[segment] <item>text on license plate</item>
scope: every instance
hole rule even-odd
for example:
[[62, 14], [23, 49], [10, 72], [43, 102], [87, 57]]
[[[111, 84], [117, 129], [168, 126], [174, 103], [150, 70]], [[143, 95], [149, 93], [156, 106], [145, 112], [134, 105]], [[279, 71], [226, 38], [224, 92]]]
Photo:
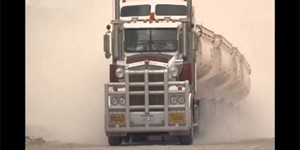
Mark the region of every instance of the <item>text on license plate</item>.
[[151, 115], [141, 115], [142, 121], [153, 121], [153, 117], [155, 116]]
[[178, 123], [179, 124], [184, 124], [185, 122], [185, 113], [169, 113], [169, 123], [172, 124]]
[[110, 120], [110, 123], [113, 124], [125, 124], [125, 114], [110, 114], [110, 118], [109, 116]]

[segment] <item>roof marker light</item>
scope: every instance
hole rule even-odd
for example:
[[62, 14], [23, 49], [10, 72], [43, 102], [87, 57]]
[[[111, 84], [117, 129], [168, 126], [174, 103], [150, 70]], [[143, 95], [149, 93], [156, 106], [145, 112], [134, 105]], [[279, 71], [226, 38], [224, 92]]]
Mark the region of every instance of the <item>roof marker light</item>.
[[132, 20], [135, 24], [138, 20], [138, 17], [132, 17]]
[[164, 20], [168, 22], [171, 21], [171, 17], [164, 17]]
[[150, 18], [148, 19], [152, 20], [155, 20], [155, 13], [153, 12], [150, 13]]

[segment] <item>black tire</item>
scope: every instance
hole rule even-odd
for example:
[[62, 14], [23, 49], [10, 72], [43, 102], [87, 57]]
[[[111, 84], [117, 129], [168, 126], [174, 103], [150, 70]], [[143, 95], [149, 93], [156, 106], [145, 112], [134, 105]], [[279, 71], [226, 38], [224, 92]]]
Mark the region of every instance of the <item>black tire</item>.
[[110, 146], [115, 146], [123, 144], [122, 143], [122, 137], [108, 137], [108, 142]]
[[123, 138], [123, 140], [125, 143], [129, 143], [130, 139], [130, 138], [127, 134], [127, 136]]
[[198, 126], [195, 126], [193, 131], [194, 133], [194, 137], [197, 138], [200, 136], [200, 129], [199, 124], [198, 122]]
[[146, 141], [147, 137], [143, 135], [132, 135], [131, 138], [132, 142], [141, 142]]
[[193, 136], [191, 135], [186, 135], [182, 136], [179, 136], [179, 140], [182, 145], [191, 145], [193, 142]]

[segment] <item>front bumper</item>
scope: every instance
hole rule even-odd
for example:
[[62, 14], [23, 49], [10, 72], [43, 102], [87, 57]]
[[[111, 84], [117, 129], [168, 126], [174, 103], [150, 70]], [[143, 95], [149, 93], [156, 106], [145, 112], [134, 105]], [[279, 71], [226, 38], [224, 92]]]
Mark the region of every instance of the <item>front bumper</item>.
[[[163, 132], [178, 133], [181, 131], [188, 131], [192, 128], [191, 113], [191, 96], [188, 81], [168, 81], [168, 75], [167, 70], [138, 70], [130, 71], [126, 69], [125, 74], [125, 82], [111, 83], [105, 84], [105, 129], [106, 133], [125, 133], [148, 132]], [[125, 114], [125, 124], [121, 125], [112, 125], [109, 119], [109, 115], [115, 112], [120, 112]], [[184, 124], [169, 124], [169, 113], [179, 112], [178, 111], [185, 114], [185, 119]], [[126, 100], [125, 106], [114, 106], [110, 105], [109, 101], [111, 96], [124, 96]], [[180, 105], [172, 105], [168, 102], [171, 95], [183, 95], [185, 98], [185, 103]], [[144, 101], [143, 105], [130, 105], [130, 95], [142, 95]], [[159, 105], [153, 105], [149, 104], [151, 94], [152, 95], [163, 95], [163, 104]], [[129, 74], [140, 74], [144, 75], [144, 82], [129, 82]], [[163, 74], [164, 81], [160, 82], [149, 82], [149, 74]], [[141, 122], [139, 115], [149, 115], [153, 116], [152, 121], [147, 121]], [[129, 90], [131, 86], [139, 86], [143, 87], [143, 91], [131, 91]], [[159, 90], [151, 91], [150, 86], [163, 86], [163, 90]], [[115, 90], [117, 89], [123, 89], [121, 90]]]

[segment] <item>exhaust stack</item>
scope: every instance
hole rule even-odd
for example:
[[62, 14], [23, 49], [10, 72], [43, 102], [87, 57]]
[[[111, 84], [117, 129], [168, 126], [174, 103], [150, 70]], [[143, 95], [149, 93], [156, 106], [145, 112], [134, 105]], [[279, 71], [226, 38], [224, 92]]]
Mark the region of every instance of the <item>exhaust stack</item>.
[[120, 0], [115, 0], [115, 20], [119, 20], [120, 18]]
[[187, 24], [188, 32], [192, 31], [191, 30], [192, 15], [192, 0], [187, 0], [187, 17], [189, 20], [189, 22]]
[[120, 19], [120, 0], [115, 0], [115, 20], [114, 20], [111, 22], [113, 25], [112, 43], [112, 48], [113, 62], [114, 62], [120, 58], [121, 50], [120, 43], [119, 45], [120, 36], [120, 32], [119, 34], [120, 27], [122, 23], [122, 21]]
[[189, 20], [192, 21], [192, 0], [187, 0], [187, 18], [191, 19]]

